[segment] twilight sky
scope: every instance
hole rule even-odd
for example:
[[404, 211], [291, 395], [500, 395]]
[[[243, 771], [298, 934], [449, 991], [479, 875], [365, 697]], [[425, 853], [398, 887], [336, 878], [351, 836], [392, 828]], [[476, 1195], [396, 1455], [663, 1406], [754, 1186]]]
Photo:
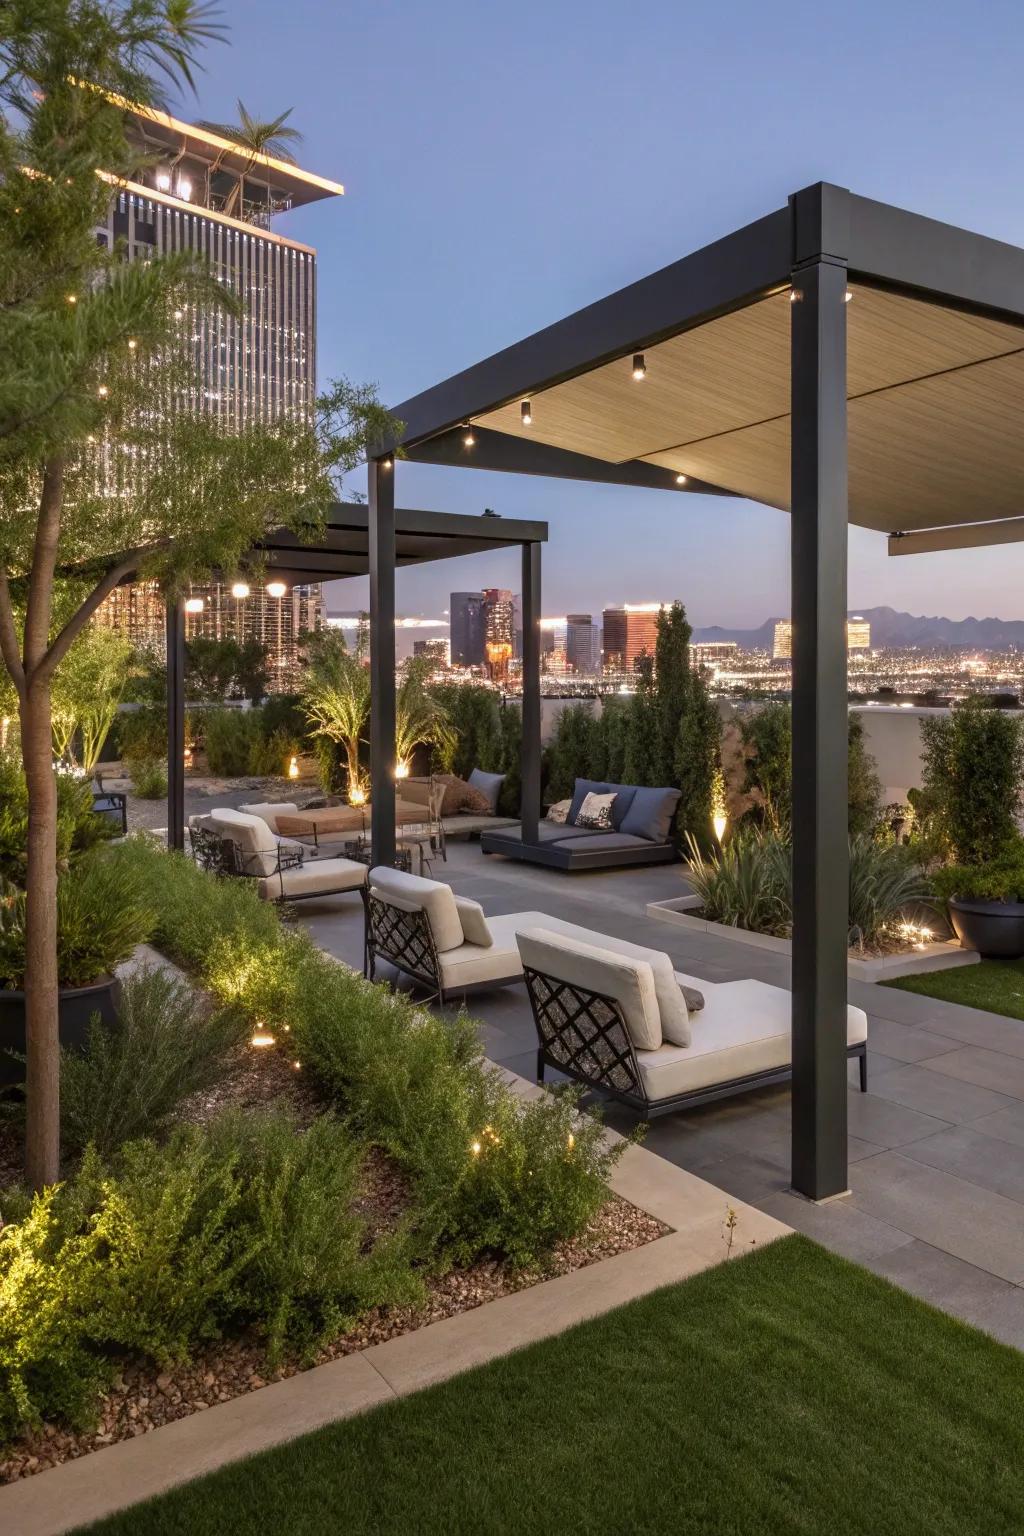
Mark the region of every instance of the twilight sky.
[[[347, 195], [283, 217], [277, 227], [319, 250], [319, 369], [321, 381], [338, 374], [376, 382], [389, 405], [784, 203], [790, 192], [819, 179], [1023, 245], [1019, 113], [1024, 11], [1014, 0], [886, 0], [843, 6], [795, 0], [781, 11], [750, 0], [715, 6], [663, 0], [516, 0], [510, 5], [455, 0], [222, 0], [230, 42], [208, 50], [198, 98], [178, 103], [184, 117], [231, 118], [237, 95], [260, 117], [293, 107], [301, 164], [345, 183]], [[682, 597], [695, 624], [753, 625], [788, 608], [788, 516], [747, 503], [399, 464], [399, 504], [549, 519], [543, 611], [598, 610], [609, 602]], [[1021, 546], [889, 560], [880, 534], [850, 530], [850, 606], [887, 603], [916, 612], [1024, 618]], [[399, 573], [399, 611], [438, 614], [452, 590], [517, 583], [518, 557], [509, 552]], [[365, 607], [365, 582], [351, 581], [332, 593], [334, 607]]]

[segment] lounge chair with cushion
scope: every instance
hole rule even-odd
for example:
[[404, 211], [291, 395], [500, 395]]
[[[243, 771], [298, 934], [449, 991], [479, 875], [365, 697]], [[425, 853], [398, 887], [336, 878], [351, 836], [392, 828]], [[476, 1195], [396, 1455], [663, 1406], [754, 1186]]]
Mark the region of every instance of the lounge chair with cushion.
[[[711, 984], [674, 972], [669, 956], [556, 920], [546, 919], [535, 927], [520, 924], [517, 937], [538, 1038], [537, 1077], [542, 1082], [546, 1066], [605, 1093], [648, 1118], [787, 1080], [791, 1075], [791, 994], [755, 979]], [[859, 1061], [861, 1091], [867, 1087], [867, 1018], [862, 1009], [847, 1006], [847, 1055]]]
[[379, 865], [371, 870], [364, 898], [366, 913], [366, 974], [374, 980], [379, 962], [384, 961], [422, 986], [443, 1005], [449, 995], [489, 989], [522, 981], [523, 972], [516, 939], [516, 929], [546, 923], [545, 915], [532, 911], [487, 919], [478, 903], [455, 895], [447, 884]]
[[346, 858], [313, 858], [303, 845], [273, 832], [266, 817], [226, 808], [219, 808], [202, 817], [193, 817], [189, 824], [190, 836], [197, 860], [218, 873], [254, 878], [260, 899], [282, 902], [334, 895], [361, 888], [366, 883], [366, 865]]
[[676, 861], [678, 853], [672, 838], [672, 823], [680, 797], [679, 790], [669, 787], [648, 788], [577, 779], [566, 821], [545, 820], [540, 823], [537, 842], [524, 840], [520, 826], [481, 833], [481, 851], [569, 872], [642, 866]]

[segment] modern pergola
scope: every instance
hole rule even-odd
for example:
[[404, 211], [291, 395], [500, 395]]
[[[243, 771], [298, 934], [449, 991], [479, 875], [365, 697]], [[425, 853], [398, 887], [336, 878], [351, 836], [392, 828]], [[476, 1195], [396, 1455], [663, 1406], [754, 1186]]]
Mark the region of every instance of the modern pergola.
[[[405, 456], [419, 462], [749, 498], [791, 512], [793, 655], [793, 1186], [814, 1200], [847, 1191], [846, 1028], [848, 885], [846, 645], [847, 521], [888, 534], [893, 555], [1024, 539], [1024, 251], [819, 183], [791, 196], [786, 207], [587, 307], [395, 407]], [[387, 562], [392, 540], [396, 443], [387, 443], [369, 467], [371, 542]], [[375, 736], [374, 783], [389, 765], [383, 720]]]
[[[395, 855], [395, 568], [515, 547], [522, 549], [524, 640], [522, 699], [522, 813], [524, 826], [536, 828], [540, 806], [540, 653], [539, 640], [541, 549], [549, 530], [544, 522], [504, 519], [493, 514], [471, 515], [390, 507], [386, 516], [372, 516], [365, 504], [336, 502], [316, 543], [304, 543], [284, 529], [272, 534], [253, 551], [252, 562], [289, 586], [370, 574], [371, 759], [371, 835], [376, 862], [393, 863]], [[184, 844], [185, 655], [185, 598], [180, 596], [167, 607], [168, 788], [168, 843], [179, 850]]]

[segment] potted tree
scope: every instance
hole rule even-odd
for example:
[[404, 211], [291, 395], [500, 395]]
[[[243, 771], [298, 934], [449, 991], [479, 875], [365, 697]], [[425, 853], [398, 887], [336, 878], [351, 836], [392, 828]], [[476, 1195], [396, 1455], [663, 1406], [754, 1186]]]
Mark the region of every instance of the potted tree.
[[929, 806], [934, 833], [950, 860], [935, 876], [935, 891], [946, 901], [950, 922], [961, 944], [991, 959], [1024, 956], [1024, 843], [1018, 825], [1024, 769], [1024, 736], [1019, 719], [1006, 711], [989, 707], [976, 698], [953, 707], [949, 715], [922, 721], [924, 800]]
[[[153, 916], [126, 870], [98, 848], [75, 860], [59, 877], [57, 893], [58, 1025], [61, 1046], [75, 1048], [85, 1043], [91, 1018], [98, 1014], [105, 1023], [115, 1023], [119, 989], [115, 971], [152, 932]], [[26, 1043], [25, 997], [26, 945], [26, 894], [9, 883], [0, 897], [0, 1086], [23, 1080]]]

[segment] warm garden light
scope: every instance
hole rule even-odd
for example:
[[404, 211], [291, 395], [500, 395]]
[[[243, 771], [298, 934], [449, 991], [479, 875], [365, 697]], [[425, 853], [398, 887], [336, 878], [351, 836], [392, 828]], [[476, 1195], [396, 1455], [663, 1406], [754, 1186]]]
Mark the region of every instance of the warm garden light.
[[721, 768], [716, 768], [713, 778], [711, 796], [712, 823], [716, 839], [721, 846], [728, 823], [728, 817], [725, 793], [725, 784], [724, 775]]
[[127, 343], [129, 350], [136, 350], [138, 344], [136, 338], [129, 338]]
[[531, 404], [529, 400], [523, 400], [521, 404], [521, 424], [529, 427], [532, 423], [532, 417]]
[[261, 1049], [271, 1047], [276, 1043], [275, 1038], [271, 1033], [261, 1030], [257, 1030], [251, 1037], [250, 1044], [252, 1047]]
[[289, 779], [294, 780], [299, 777], [299, 768], [297, 756], [292, 755], [290, 759], [288, 770], [288, 775]]
[[478, 1156], [482, 1150], [482, 1143], [478, 1140], [474, 1140], [470, 1145], [470, 1151], [474, 1156]]
[[239, 600], [248, 598], [250, 594], [250, 587], [245, 581], [236, 581], [232, 586], [231, 593], [234, 598]]
[[266, 588], [267, 593], [271, 598], [278, 599], [282, 599], [285, 595], [287, 591], [286, 583], [276, 580], [267, 583]]
[[409, 777], [410, 769], [408, 762], [403, 760], [398, 762], [395, 769], [395, 777], [398, 779], [405, 779]]
[[78, 300], [77, 295], [73, 294], [67, 294], [67, 300], [68, 304], [73, 305], [77, 304]]
[[98, 388], [97, 393], [100, 398], [106, 398], [109, 394], [109, 388], [105, 385], [100, 385]]
[[361, 807], [365, 805], [367, 800], [366, 792], [364, 787], [357, 784], [350, 789], [349, 796], [349, 802], [352, 806]]
[[646, 377], [646, 367], [645, 356], [641, 352], [633, 355], [632, 372], [633, 379], [639, 381]]
[[193, 596], [185, 600], [185, 612], [191, 614], [197, 614], [203, 612], [204, 608], [204, 599], [200, 596]]

